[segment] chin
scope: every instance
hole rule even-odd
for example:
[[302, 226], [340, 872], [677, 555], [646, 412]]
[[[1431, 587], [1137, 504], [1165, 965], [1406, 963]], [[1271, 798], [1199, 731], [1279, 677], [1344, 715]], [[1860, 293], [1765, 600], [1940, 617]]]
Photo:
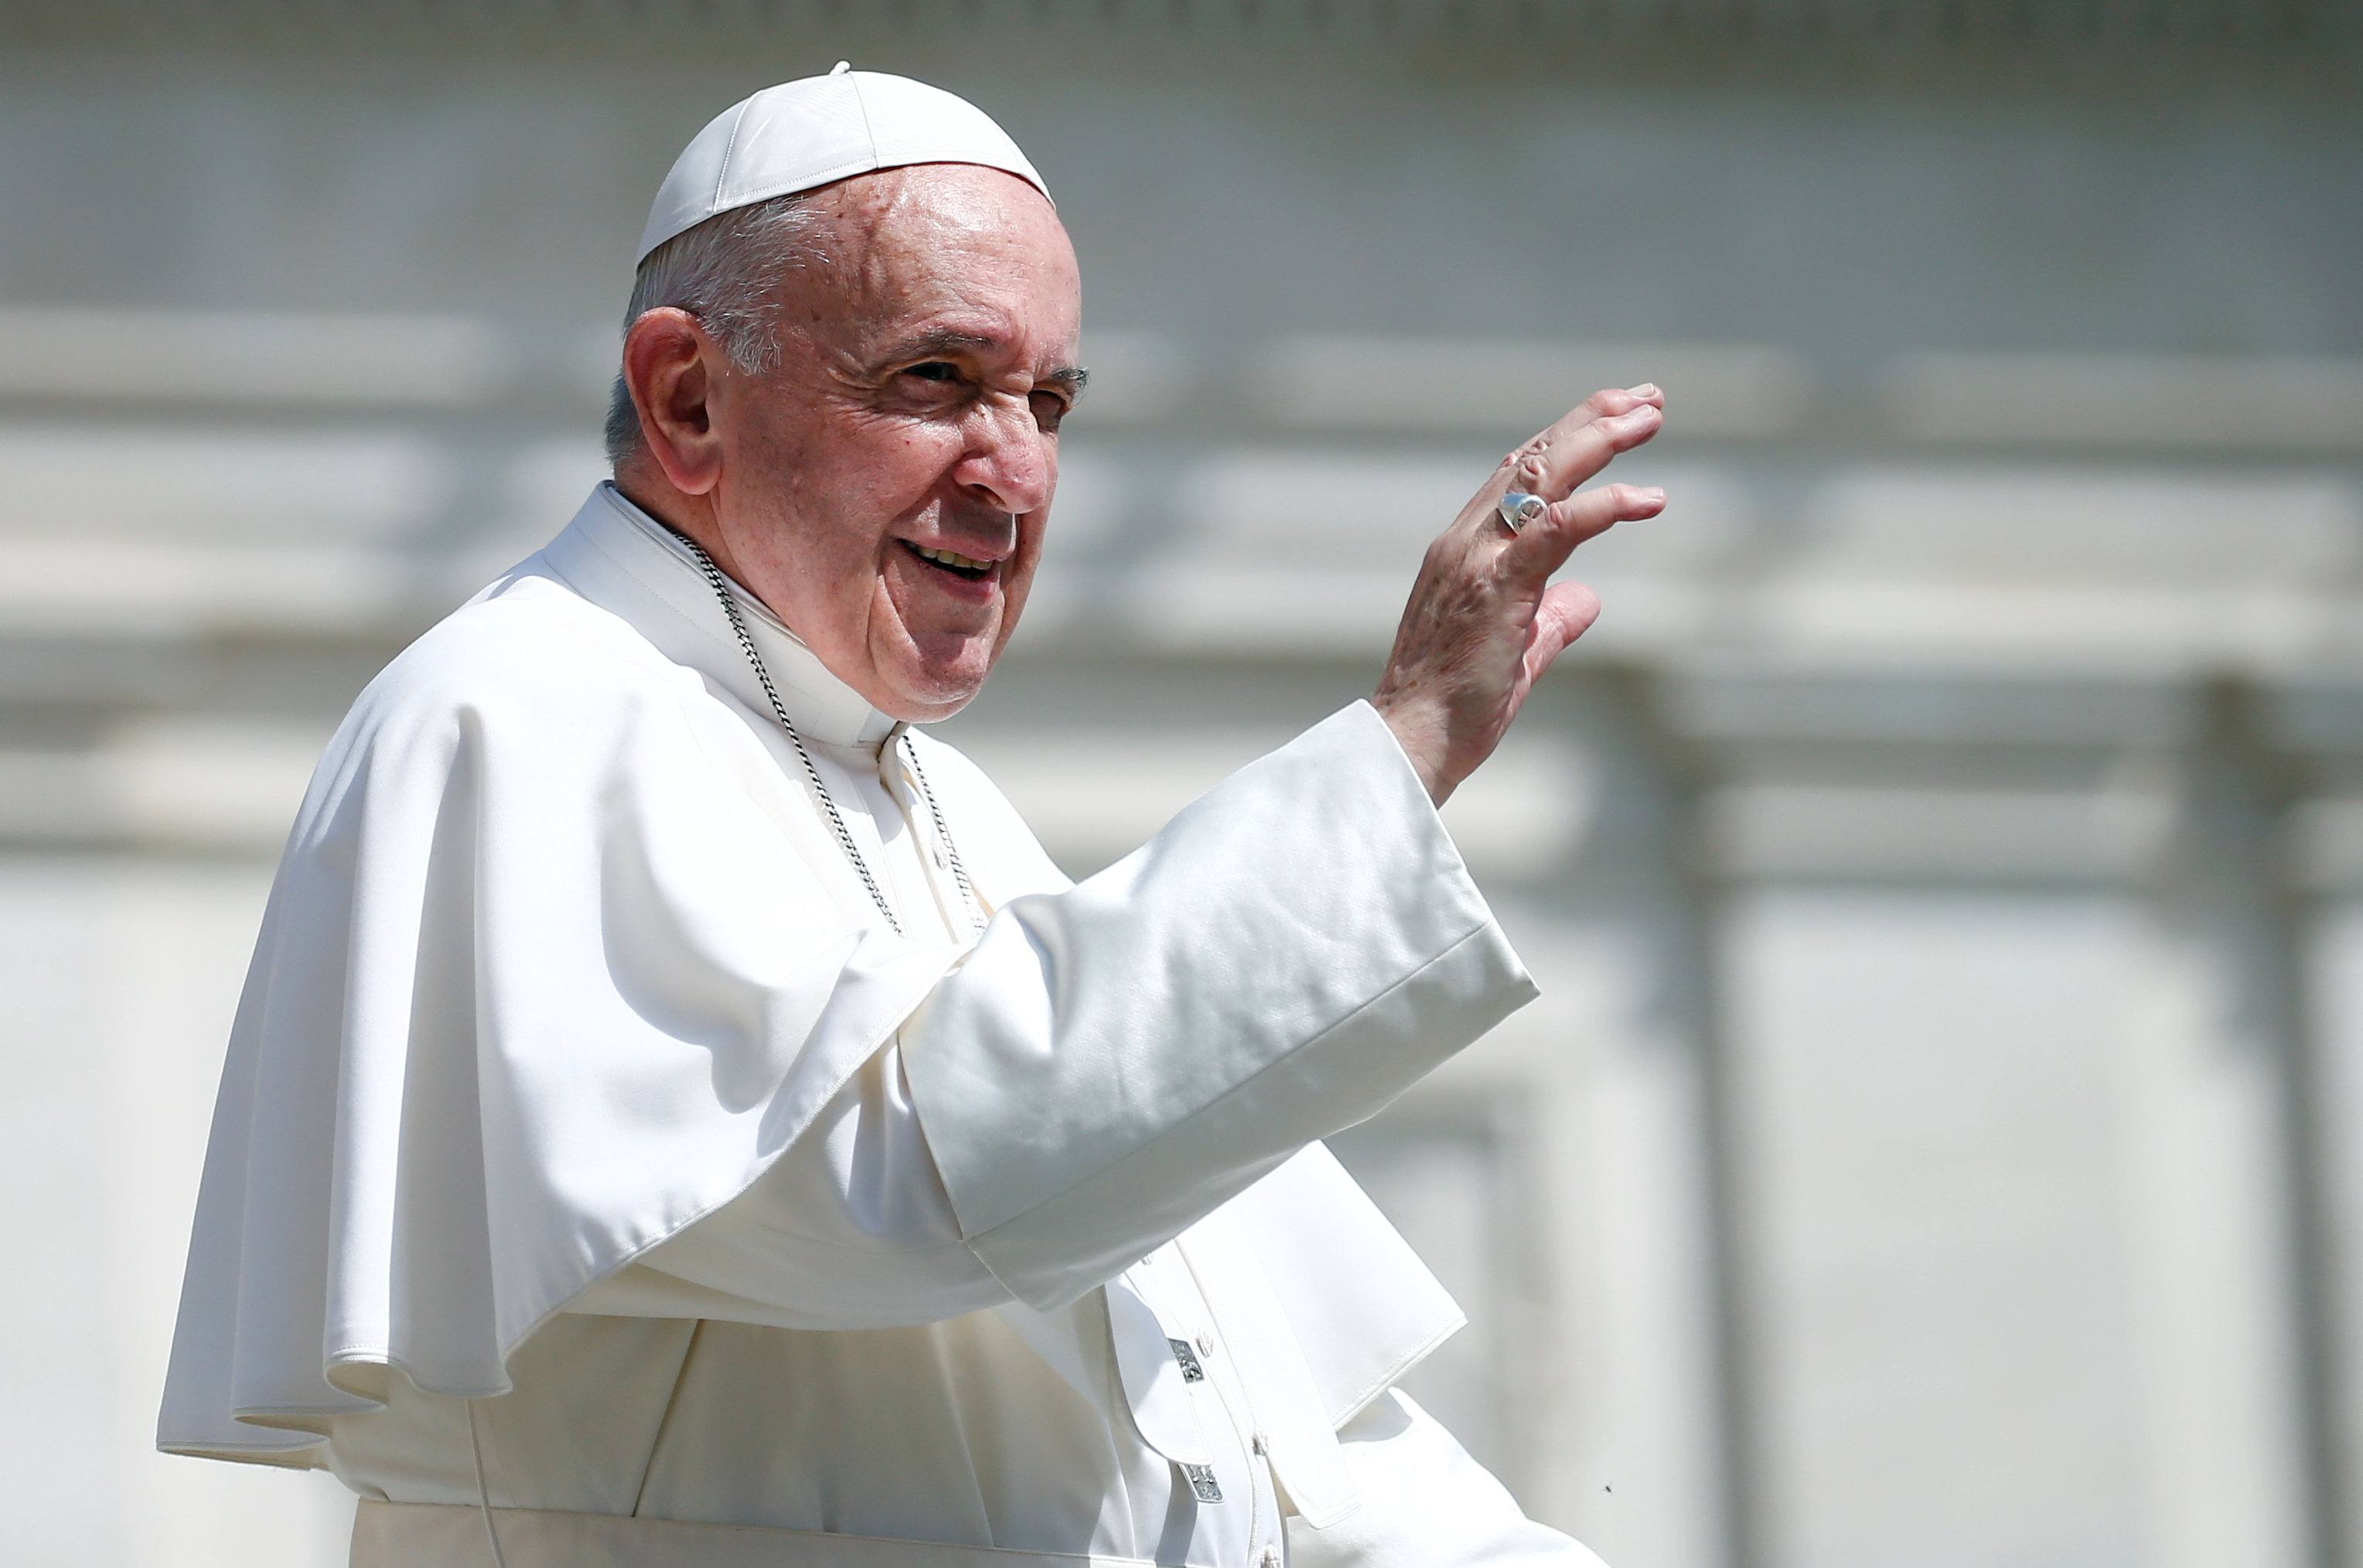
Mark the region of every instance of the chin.
[[997, 650], [984, 639], [966, 639], [948, 658], [929, 659], [922, 655], [896, 661], [898, 667], [880, 669], [881, 684], [895, 700], [893, 704], [878, 703], [880, 709], [910, 722], [925, 722], [948, 717], [973, 699], [984, 684]]
[[910, 673], [888, 682], [892, 702], [879, 702], [880, 710], [906, 722], [929, 722], [950, 717], [973, 699], [984, 684], [984, 671]]

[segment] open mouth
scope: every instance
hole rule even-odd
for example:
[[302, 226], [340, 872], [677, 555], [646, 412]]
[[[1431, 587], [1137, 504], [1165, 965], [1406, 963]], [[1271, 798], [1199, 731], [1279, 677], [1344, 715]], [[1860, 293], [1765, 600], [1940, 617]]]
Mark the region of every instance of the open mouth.
[[967, 581], [979, 581], [992, 571], [992, 562], [974, 560], [952, 551], [922, 547], [904, 540], [907, 549], [916, 557], [929, 564]]

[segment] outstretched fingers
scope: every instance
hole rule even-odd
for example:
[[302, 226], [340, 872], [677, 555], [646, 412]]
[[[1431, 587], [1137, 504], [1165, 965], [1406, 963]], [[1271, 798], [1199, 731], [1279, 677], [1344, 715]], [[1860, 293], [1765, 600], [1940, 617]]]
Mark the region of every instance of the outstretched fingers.
[[1650, 439], [1662, 425], [1664, 395], [1656, 385], [1647, 384], [1630, 389], [1603, 389], [1511, 454], [1503, 466], [1508, 471], [1507, 486], [1555, 501], [1566, 496], [1605, 467], [1614, 457]]
[[[1548, 582], [1577, 545], [1619, 522], [1657, 516], [1667, 503], [1658, 489], [1614, 483], [1576, 493], [1615, 456], [1649, 439], [1662, 424], [1662, 394], [1648, 386], [1604, 390], [1506, 458], [1458, 518], [1431, 546], [1401, 622], [1392, 652], [1372, 701], [1438, 803], [1494, 748], [1540, 673], [1599, 616], [1599, 600], [1582, 584]], [[1511, 490], [1541, 501], [1505, 528], [1499, 506]]]
[[1664, 489], [1617, 483], [1578, 493], [1548, 507], [1541, 517], [1520, 532], [1504, 551], [1509, 561], [1535, 576], [1547, 578], [1563, 565], [1576, 547], [1620, 522], [1642, 520], [1658, 516], [1668, 503]]

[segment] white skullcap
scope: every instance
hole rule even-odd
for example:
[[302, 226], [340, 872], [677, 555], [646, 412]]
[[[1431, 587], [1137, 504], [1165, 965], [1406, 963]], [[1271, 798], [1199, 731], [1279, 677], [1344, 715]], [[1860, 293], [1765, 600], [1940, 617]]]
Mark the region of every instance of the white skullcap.
[[983, 112], [950, 93], [904, 77], [851, 70], [841, 61], [830, 74], [791, 82], [760, 91], [716, 117], [682, 151], [659, 191], [641, 240], [638, 258], [716, 214], [875, 170], [933, 162], [974, 163], [1016, 174], [1049, 195], [1040, 176], [1011, 138]]

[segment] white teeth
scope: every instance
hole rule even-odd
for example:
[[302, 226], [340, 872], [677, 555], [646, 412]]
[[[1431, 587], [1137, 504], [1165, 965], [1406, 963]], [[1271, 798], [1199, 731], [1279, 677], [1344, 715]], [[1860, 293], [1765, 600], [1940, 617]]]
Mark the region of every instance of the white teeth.
[[985, 569], [990, 563], [947, 550], [914, 546], [915, 551], [926, 559], [961, 569], [973, 571]]

